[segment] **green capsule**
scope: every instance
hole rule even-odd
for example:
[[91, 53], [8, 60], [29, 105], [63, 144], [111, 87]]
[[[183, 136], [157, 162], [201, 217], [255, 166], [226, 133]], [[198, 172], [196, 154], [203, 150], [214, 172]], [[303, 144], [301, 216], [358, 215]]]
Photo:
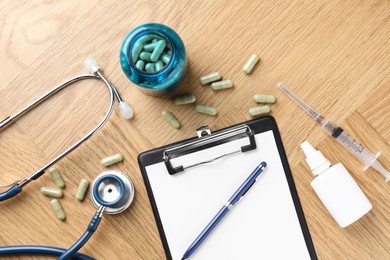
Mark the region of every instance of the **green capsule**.
[[197, 112], [212, 116], [216, 116], [217, 114], [217, 109], [214, 107], [203, 105], [197, 105], [196, 104], [195, 109]]
[[132, 49], [131, 55], [132, 57], [132, 61], [135, 62], [136, 62], [139, 57], [140, 54], [143, 48], [143, 44], [138, 40], [134, 43], [134, 45]]
[[158, 39], [156, 38], [152, 40], [152, 43], [157, 43], [158, 41]]
[[49, 171], [51, 175], [53, 180], [58, 187], [60, 188], [64, 188], [65, 186], [65, 184], [60, 174], [57, 169], [53, 167], [54, 168], [50, 168]]
[[180, 122], [179, 122], [173, 114], [168, 111], [164, 111], [163, 110], [162, 115], [167, 121], [171, 126], [177, 129], [179, 129], [181, 126]]
[[122, 154], [118, 153], [119, 154], [115, 154], [108, 157], [103, 158], [101, 161], [101, 165], [106, 167], [122, 161], [124, 157], [123, 156]]
[[248, 113], [253, 117], [269, 113], [271, 110], [269, 106], [267, 105], [263, 106], [259, 106], [251, 108], [248, 111]]
[[51, 197], [60, 198], [63, 196], [63, 191], [61, 189], [46, 187], [42, 187], [40, 190], [40, 191], [43, 195]]
[[82, 201], [84, 198], [89, 185], [89, 181], [86, 179], [82, 179], [79, 185], [78, 189], [76, 193], [76, 198], [78, 201]]
[[220, 73], [218, 72], [213, 72], [215, 73], [211, 73], [200, 77], [199, 79], [199, 83], [202, 85], [204, 85], [221, 79], [222, 77]]
[[276, 102], [276, 97], [273, 95], [272, 95], [257, 94], [253, 96], [254, 101], [258, 103], [271, 103], [271, 104]]
[[158, 60], [155, 64], [155, 70], [158, 71], [162, 70], [164, 67], [164, 65], [162, 61], [160, 60]]
[[154, 63], [147, 63], [145, 66], [145, 70], [150, 73], [155, 72], [155, 67]]
[[64, 212], [59, 201], [56, 199], [52, 199], [50, 204], [51, 204], [52, 209], [53, 209], [55, 214], [58, 219], [64, 221], [66, 217]]
[[168, 64], [171, 58], [171, 57], [172, 56], [167, 53], [163, 53], [161, 56], [161, 60], [166, 64]]
[[218, 90], [232, 88], [233, 86], [234, 85], [232, 80], [224, 80], [222, 81], [214, 82], [211, 84], [211, 88], [214, 90]]
[[155, 37], [154, 35], [146, 35], [141, 37], [136, 41], [138, 41], [144, 45], [149, 42], [153, 40]]
[[184, 105], [194, 103], [196, 101], [196, 97], [193, 95], [184, 95], [186, 96], [182, 96], [174, 98], [174, 104], [179, 105]]
[[135, 65], [137, 69], [143, 71], [145, 67], [145, 62], [142, 60], [138, 60]]
[[257, 63], [260, 59], [258, 55], [257, 54], [253, 54], [249, 59], [245, 65], [244, 65], [242, 69], [246, 74], [250, 74], [252, 70]]
[[151, 61], [155, 62], [159, 59], [163, 52], [166, 46], [166, 41], [164, 40], [159, 40], [152, 53], [150, 57]]
[[151, 53], [147, 52], [141, 52], [140, 55], [140, 59], [142, 59], [144, 61], [150, 62], [151, 60]]
[[[151, 53], [151, 51], [152, 53], [157, 44], [157, 42], [153, 42], [148, 44], [147, 44], [143, 46], [144, 51], [149, 52]], [[156, 40], [155, 38], [154, 40]]]

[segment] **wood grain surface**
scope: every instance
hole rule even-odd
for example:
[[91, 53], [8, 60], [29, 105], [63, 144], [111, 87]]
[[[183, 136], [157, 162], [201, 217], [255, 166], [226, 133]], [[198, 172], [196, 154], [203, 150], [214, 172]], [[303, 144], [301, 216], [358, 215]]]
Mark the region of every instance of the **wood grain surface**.
[[[104, 128], [79, 148], [56, 165], [66, 182], [65, 195], [60, 201], [66, 214], [65, 222], [57, 220], [50, 206], [50, 199], [39, 192], [41, 186], [55, 186], [48, 173], [30, 184], [15, 198], [0, 204], [0, 245], [36, 244], [69, 247], [84, 231], [95, 210], [88, 195], [81, 204], [73, 196], [82, 177], [90, 180], [106, 169], [98, 164], [101, 158], [119, 152], [125, 155], [125, 161], [108, 168], [126, 172], [134, 182], [136, 189], [135, 201], [127, 211], [118, 215], [105, 215], [100, 228], [81, 251], [100, 259], [165, 259], [164, 254], [137, 161], [138, 154], [149, 149], [194, 136], [196, 128], [207, 124], [214, 130], [250, 119], [247, 110], [255, 105], [252, 95], [259, 93], [275, 94], [278, 99], [271, 113], [277, 120], [301, 201], [319, 259], [390, 259], [390, 233], [389, 184], [384, 182], [383, 176], [372, 170], [362, 172], [362, 164], [322, 131], [314, 121], [274, 86], [281, 81], [320, 112], [337, 122], [374, 152], [382, 151], [380, 161], [390, 169], [390, 2], [386, 0], [356, 1], [252, 1], [248, 0], [232, 1], [42, 1], [3, 1], [0, 6], [0, 119], [15, 112], [57, 84], [72, 76], [84, 73], [83, 60], [89, 56], [95, 57], [102, 67], [105, 74], [116, 86], [135, 111], [135, 118], [128, 121], [119, 117], [117, 108]], [[67, 88], [0, 133], [0, 186], [25, 178], [92, 128], [103, 116], [108, 103], [107, 93], [101, 82], [87, 81]], [[174, 29], [184, 41], [189, 61], [189, 71], [183, 88], [176, 94], [193, 93], [200, 103], [217, 106], [219, 115], [212, 117], [196, 113], [192, 105], [177, 107], [172, 102], [172, 97], [152, 97], [138, 91], [122, 72], [119, 62], [119, 51], [123, 40], [129, 31], [139, 25], [151, 22], [163, 23]], [[306, 164], [298, 144], [307, 139], [334, 163], [343, 162], [373, 204], [372, 211], [355, 223], [344, 229], [340, 228], [325, 209], [310, 186], [313, 177]], [[214, 92], [207, 86], [200, 86], [197, 80], [199, 76], [218, 70], [225, 78], [234, 80], [234, 89]], [[258, 53], [262, 60], [249, 77], [240, 70], [252, 53]], [[179, 131], [167, 124], [161, 114], [164, 109], [171, 110], [183, 124]], [[21, 256], [20, 259], [42, 259], [42, 256]]]

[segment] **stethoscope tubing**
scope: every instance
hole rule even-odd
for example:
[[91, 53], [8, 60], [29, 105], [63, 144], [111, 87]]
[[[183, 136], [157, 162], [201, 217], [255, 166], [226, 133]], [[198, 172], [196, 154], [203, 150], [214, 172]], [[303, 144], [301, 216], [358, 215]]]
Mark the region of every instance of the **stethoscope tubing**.
[[[56, 247], [40, 245], [22, 245], [20, 246], [1, 246], [0, 249], [0, 256], [11, 255], [19, 255], [23, 254], [28, 255], [34, 254], [41, 255], [49, 255], [58, 256], [58, 257], [65, 253], [67, 249]], [[77, 260], [95, 260], [95, 258], [93, 258], [87, 255], [81, 253], [77, 253], [72, 256], [72, 259]]]
[[[110, 104], [104, 117], [95, 127], [84, 136], [72, 145], [64, 150], [48, 163], [28, 177], [20, 182], [15, 184], [9, 188], [6, 192], [0, 193], [0, 202], [15, 196], [22, 191], [22, 187], [32, 181], [37, 179], [44, 174], [46, 170], [74, 150], [87, 140], [100, 129], [101, 129], [108, 120], [112, 113], [114, 104], [114, 94], [120, 103], [123, 101], [115, 86], [105, 78], [99, 68], [95, 71], [91, 71], [95, 74], [84, 74], [71, 78], [55, 87], [45, 94], [41, 96], [12, 116], [10, 116], [0, 122], [0, 130], [10, 124], [18, 118], [45, 100], [66, 87], [76, 82], [86, 79], [95, 79], [102, 80], [108, 89], [110, 96]], [[83, 254], [77, 253], [80, 248], [86, 243], [99, 226], [106, 207], [115, 206], [122, 201], [126, 194], [126, 188], [124, 182], [118, 177], [109, 173], [98, 182], [98, 186], [105, 180], [115, 181], [120, 186], [120, 193], [118, 199], [114, 201], [107, 202], [100, 198], [97, 187], [93, 195], [101, 202], [102, 202], [83, 235], [69, 249], [47, 246], [32, 245], [14, 246], [6, 246], [0, 247], [0, 255], [25, 254], [45, 254], [58, 256], [60, 260], [68, 259], [71, 257], [74, 259], [95, 259]]]
[[[21, 192], [23, 186], [27, 185], [30, 182], [37, 179], [44, 174], [46, 170], [70, 153], [91, 137], [94, 134], [103, 127], [103, 126], [108, 120], [112, 113], [114, 105], [114, 94], [113, 90], [115, 88], [102, 74], [99, 69], [95, 74], [84, 74], [71, 78], [55, 87], [54, 88], [31, 103], [12, 116], [9, 117], [1, 122], [6, 122], [6, 124], [3, 123], [0, 128], [5, 127], [16, 119], [30, 110], [34, 107], [53, 95], [68, 86], [76, 82], [87, 79], [93, 79], [102, 80], [105, 84], [109, 92], [110, 100], [110, 104], [108, 109], [105, 115], [101, 121], [89, 132], [83, 137], [75, 143], [69, 147], [64, 150], [53, 159], [41, 168], [39, 169], [30, 176], [19, 183], [14, 185], [8, 190], [6, 192], [0, 193], [0, 202], [15, 196]], [[118, 100], [122, 100], [120, 96], [117, 95]]]

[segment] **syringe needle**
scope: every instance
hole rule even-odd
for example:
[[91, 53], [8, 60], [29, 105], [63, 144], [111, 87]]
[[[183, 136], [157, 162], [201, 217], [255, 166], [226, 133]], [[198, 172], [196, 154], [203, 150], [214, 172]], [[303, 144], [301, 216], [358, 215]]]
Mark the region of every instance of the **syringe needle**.
[[308, 105], [301, 99], [297, 96], [284, 85], [282, 83], [278, 83], [277, 86], [280, 89], [294, 101], [302, 108], [307, 112], [317, 121], [321, 121], [323, 118], [320, 114]]
[[281, 90], [292, 99], [302, 108], [310, 114], [313, 118], [321, 123], [322, 129], [326, 132], [353, 154], [363, 162], [365, 163], [364, 172], [367, 168], [371, 167], [373, 168], [386, 177], [386, 182], [390, 181], [390, 172], [385, 169], [377, 160], [380, 154], [380, 152], [375, 155], [358, 142], [347, 133], [340, 127], [335, 123], [322, 117], [322, 116], [309, 106], [298, 97], [285, 86], [281, 83], [278, 83], [277, 86]]

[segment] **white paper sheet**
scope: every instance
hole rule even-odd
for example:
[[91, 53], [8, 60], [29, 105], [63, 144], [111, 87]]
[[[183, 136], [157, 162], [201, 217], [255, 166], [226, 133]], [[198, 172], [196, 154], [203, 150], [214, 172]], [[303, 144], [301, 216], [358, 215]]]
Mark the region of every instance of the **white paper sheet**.
[[[295, 259], [304, 260], [310, 258], [296, 212], [272, 131], [269, 131], [255, 135], [257, 149], [249, 152], [236, 154], [209, 164], [195, 167], [175, 175], [169, 175], [163, 162], [145, 167], [146, 169], [167, 240], [173, 259], [180, 259], [189, 246], [214, 216], [261, 161], [265, 161], [267, 165], [262, 175], [242, 199], [235, 205], [203, 243], [189, 259], [193, 260], [222, 259], [226, 260], [249, 259]], [[234, 150], [248, 143], [247, 137], [178, 158], [173, 161], [174, 165], [188, 165], [205, 158], [209, 159], [223, 153]]]

